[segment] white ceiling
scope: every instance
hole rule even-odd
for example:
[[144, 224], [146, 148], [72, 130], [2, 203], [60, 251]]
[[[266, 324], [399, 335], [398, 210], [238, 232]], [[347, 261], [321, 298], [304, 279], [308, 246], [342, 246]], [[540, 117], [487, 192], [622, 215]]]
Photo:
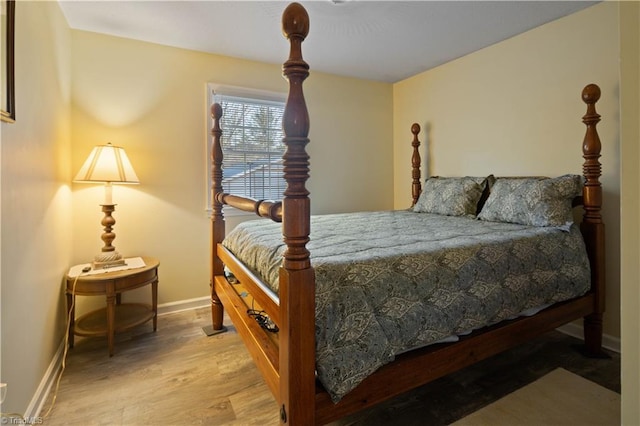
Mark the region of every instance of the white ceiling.
[[[415, 1], [317, 0], [301, 1], [310, 15], [310, 32], [303, 46], [303, 55], [312, 70], [388, 82], [395, 82], [590, 6], [598, 1]], [[71, 28], [89, 31], [263, 62], [280, 64], [288, 57], [288, 44], [281, 34], [281, 14], [289, 1], [170, 1], [58, 0]]]

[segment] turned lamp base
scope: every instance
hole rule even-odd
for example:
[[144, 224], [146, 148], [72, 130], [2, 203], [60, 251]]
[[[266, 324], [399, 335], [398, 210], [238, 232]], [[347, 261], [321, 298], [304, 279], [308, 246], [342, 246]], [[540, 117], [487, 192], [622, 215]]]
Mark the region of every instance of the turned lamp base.
[[92, 266], [93, 269], [103, 269], [126, 265], [125, 260], [120, 253], [116, 251], [112, 243], [115, 238], [115, 234], [113, 231], [113, 225], [115, 225], [115, 220], [112, 215], [115, 210], [115, 204], [102, 204], [102, 211], [105, 215], [101, 222], [104, 227], [104, 232], [101, 237], [101, 238], [105, 244], [101, 253], [95, 256]]

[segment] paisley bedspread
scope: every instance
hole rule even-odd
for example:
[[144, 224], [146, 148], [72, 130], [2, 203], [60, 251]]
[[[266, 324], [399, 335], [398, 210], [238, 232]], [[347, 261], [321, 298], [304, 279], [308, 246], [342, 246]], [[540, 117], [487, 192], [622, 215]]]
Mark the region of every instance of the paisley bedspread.
[[[367, 376], [402, 352], [513, 317], [528, 309], [573, 298], [585, 293], [590, 287], [590, 269], [582, 237], [575, 224], [568, 232], [552, 227], [537, 227], [407, 211], [384, 211], [312, 216], [309, 248], [316, 277], [316, 363], [318, 378], [336, 402]], [[282, 241], [281, 225], [267, 220], [255, 220], [242, 223], [222, 243], [278, 293], [278, 271], [285, 246]]]

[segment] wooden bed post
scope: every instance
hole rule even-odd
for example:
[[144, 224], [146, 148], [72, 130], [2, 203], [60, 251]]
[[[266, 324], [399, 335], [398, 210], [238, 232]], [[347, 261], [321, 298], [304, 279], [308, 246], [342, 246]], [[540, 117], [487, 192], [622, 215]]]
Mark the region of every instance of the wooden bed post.
[[222, 116], [222, 108], [220, 104], [214, 103], [211, 108], [211, 113], [213, 120], [213, 126], [211, 132], [213, 138], [212, 149], [212, 183], [211, 194], [212, 204], [210, 254], [211, 252], [210, 279], [212, 326], [203, 328], [207, 335], [218, 334], [227, 330], [223, 325], [224, 308], [216, 292], [214, 282], [214, 277], [224, 275], [224, 266], [217, 254], [217, 245], [222, 242], [225, 236], [225, 222], [222, 210], [222, 205], [217, 199], [217, 194], [222, 193], [222, 169], [223, 155], [221, 145], [221, 139], [222, 131], [220, 127], [220, 120]]
[[421, 129], [419, 123], [414, 123], [411, 128], [411, 131], [413, 135], [413, 139], [411, 144], [413, 148], [413, 151], [411, 159], [412, 167], [412, 206], [416, 204], [420, 195], [421, 191], [421, 158], [419, 152], [420, 141], [418, 139], [418, 135]]
[[601, 214], [602, 196], [602, 189], [599, 179], [601, 175], [601, 165], [599, 161], [601, 145], [596, 126], [600, 119], [600, 115], [596, 112], [595, 105], [601, 94], [600, 88], [594, 84], [589, 84], [582, 90], [582, 99], [587, 105], [587, 111], [582, 120], [587, 127], [583, 145], [583, 173], [586, 180], [583, 190], [583, 199], [584, 213], [581, 228], [585, 241], [591, 265], [591, 287], [594, 294], [594, 312], [584, 318], [584, 328], [585, 348], [588, 355], [596, 357], [608, 356], [602, 351], [602, 319], [605, 308], [605, 262], [604, 225]]
[[310, 122], [302, 88], [303, 81], [309, 76], [309, 66], [302, 58], [301, 45], [309, 32], [309, 20], [306, 10], [299, 3], [292, 3], [285, 10], [282, 17], [283, 33], [290, 41], [290, 54], [283, 66], [283, 73], [289, 84], [289, 93], [283, 117], [284, 142], [287, 148], [283, 156], [284, 176], [287, 185], [283, 200], [283, 238], [287, 246], [279, 275], [280, 289], [280, 312], [281, 326], [279, 337], [280, 414], [282, 424], [301, 425], [315, 425], [315, 278], [306, 246], [310, 232], [310, 198], [305, 185], [309, 175], [309, 157], [306, 150]]

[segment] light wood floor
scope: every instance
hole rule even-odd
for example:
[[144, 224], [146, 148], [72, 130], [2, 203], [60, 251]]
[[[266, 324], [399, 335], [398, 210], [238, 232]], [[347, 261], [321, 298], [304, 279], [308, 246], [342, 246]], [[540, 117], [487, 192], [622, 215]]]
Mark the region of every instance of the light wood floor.
[[[275, 402], [238, 335], [228, 320], [229, 332], [208, 338], [201, 328], [210, 324], [210, 312], [207, 307], [158, 317], [158, 332], [152, 333], [150, 323], [116, 336], [115, 355], [108, 357], [105, 338], [76, 338], [76, 346], [69, 351], [66, 367], [53, 409], [43, 421], [46, 425], [278, 425], [278, 410]], [[539, 341], [437, 381], [381, 406], [340, 421], [339, 425], [410, 425], [415, 424], [444, 425], [449, 424], [506, 395], [558, 367], [580, 368], [619, 393], [619, 355], [610, 360], [585, 361], [567, 349], [567, 337], [556, 333], [545, 340]], [[52, 400], [51, 395], [41, 411], [46, 414]]]
[[210, 310], [198, 309], [158, 317], [158, 332], [152, 333], [150, 323], [116, 337], [115, 354], [110, 358], [107, 352], [105, 338], [78, 338], [74, 348], [69, 351], [66, 370], [63, 376], [54, 408], [43, 423], [47, 425], [178, 425], [263, 425], [278, 424], [278, 412], [276, 403], [234, 329], [224, 334], [208, 337], [201, 329], [210, 322]]

